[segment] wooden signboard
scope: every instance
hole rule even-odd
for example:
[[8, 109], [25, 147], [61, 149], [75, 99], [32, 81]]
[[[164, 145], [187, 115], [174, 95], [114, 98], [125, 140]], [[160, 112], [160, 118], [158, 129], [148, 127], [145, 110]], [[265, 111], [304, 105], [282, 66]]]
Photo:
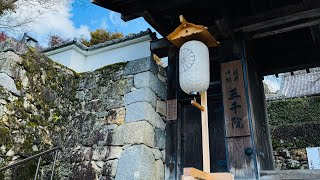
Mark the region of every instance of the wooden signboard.
[[246, 136], [250, 135], [250, 131], [248, 119], [248, 111], [247, 107], [245, 89], [244, 85], [243, 72], [242, 66], [240, 60], [230, 62], [221, 64], [221, 70], [222, 86], [223, 96], [224, 110], [226, 126], [226, 133], [227, 137], [231, 137]]
[[167, 103], [167, 111], [166, 109], [167, 116], [167, 120], [177, 120], [177, 99], [171, 99], [173, 100], [168, 100]]

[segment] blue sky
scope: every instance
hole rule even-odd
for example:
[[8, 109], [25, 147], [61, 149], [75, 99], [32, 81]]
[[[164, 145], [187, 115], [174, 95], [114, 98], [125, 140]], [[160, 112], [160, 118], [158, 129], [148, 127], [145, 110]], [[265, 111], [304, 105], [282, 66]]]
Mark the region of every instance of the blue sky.
[[[51, 4], [50, 8], [45, 8], [41, 5], [30, 7], [27, 1], [21, 1], [22, 3], [17, 6], [16, 12], [8, 15], [7, 19], [11, 18], [18, 22], [24, 22], [24, 20], [30, 18], [30, 14], [34, 14], [33, 21], [25, 28], [18, 29], [14, 32], [9, 34], [16, 37], [21, 37], [25, 31], [26, 32], [38, 40], [40, 45], [46, 47], [49, 37], [54, 34], [60, 36], [65, 39], [82, 38], [90, 38], [90, 31], [94, 31], [98, 28], [105, 28], [113, 32], [121, 32], [125, 35], [132, 33], [137, 33], [141, 31], [144, 31], [149, 28], [155, 31], [143, 18], [139, 18], [126, 22], [122, 21], [120, 14], [106, 9], [93, 4], [88, 0], [73, 0], [74, 4], [66, 3], [63, 1], [57, 1], [55, 4]], [[40, 14], [37, 12], [43, 12]], [[34, 1], [38, 0], [31, 0]]]
[[76, 4], [72, 6], [72, 10], [71, 12], [73, 15], [71, 19], [75, 24], [75, 25], [78, 29], [81, 25], [86, 25], [90, 27], [91, 30], [97, 29], [102, 27], [112, 31], [119, 31], [125, 34], [134, 33], [136, 33], [147, 29], [152, 27], [142, 18], [140, 18], [126, 22], [122, 21], [121, 19], [121, 15], [117, 13], [104, 8], [100, 7], [89, 2], [86, 2], [85, 5], [81, 4], [80, 6]]

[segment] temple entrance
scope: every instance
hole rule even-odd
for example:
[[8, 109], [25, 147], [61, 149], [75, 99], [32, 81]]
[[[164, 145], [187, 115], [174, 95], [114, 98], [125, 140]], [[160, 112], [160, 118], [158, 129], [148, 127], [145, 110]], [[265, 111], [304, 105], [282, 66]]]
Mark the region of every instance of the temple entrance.
[[[203, 169], [202, 158], [202, 150], [201, 127], [201, 118], [200, 111], [192, 106], [189, 101], [182, 104], [181, 121], [181, 157], [182, 167], [194, 167], [198, 169]], [[223, 112], [222, 98], [220, 97], [209, 96], [208, 100], [209, 120], [210, 161], [211, 172], [227, 172], [227, 165], [225, 137], [225, 128]]]
[[[220, 71], [220, 65], [211, 59], [210, 68], [211, 75], [210, 76], [210, 86], [208, 90], [208, 115], [210, 155], [210, 172], [228, 172], [227, 161], [227, 153], [226, 144], [225, 127], [223, 103]], [[180, 128], [181, 156], [181, 170], [185, 167], [193, 167], [199, 169], [203, 169], [202, 158], [202, 146], [201, 115], [200, 110], [191, 105], [190, 102], [194, 97], [187, 95], [180, 90], [178, 94], [180, 107], [180, 116], [178, 121], [180, 122]], [[200, 102], [200, 96], [196, 97], [197, 102]]]

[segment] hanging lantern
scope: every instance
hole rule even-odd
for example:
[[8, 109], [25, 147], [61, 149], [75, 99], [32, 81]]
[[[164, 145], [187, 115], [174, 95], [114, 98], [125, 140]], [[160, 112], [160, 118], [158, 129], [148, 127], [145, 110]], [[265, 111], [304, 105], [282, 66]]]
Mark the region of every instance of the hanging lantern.
[[209, 52], [208, 47], [214, 47], [219, 46], [220, 43], [214, 39], [214, 37], [208, 32], [207, 27], [200, 25], [196, 25], [192, 23], [187, 22], [185, 18], [180, 14], [180, 19], [181, 25], [176, 28], [171, 34], [167, 36], [167, 39], [171, 41], [176, 47], [180, 48], [179, 57], [179, 78], [180, 86], [183, 91], [188, 94], [194, 95], [205, 92], [209, 87], [210, 79], [210, 75]]
[[195, 40], [191, 40], [183, 44], [180, 49], [179, 56], [179, 78], [180, 86], [183, 91], [188, 94], [195, 95], [204, 92], [208, 89], [210, 81], [210, 72], [209, 55], [209, 51], [207, 46], [203, 43]]

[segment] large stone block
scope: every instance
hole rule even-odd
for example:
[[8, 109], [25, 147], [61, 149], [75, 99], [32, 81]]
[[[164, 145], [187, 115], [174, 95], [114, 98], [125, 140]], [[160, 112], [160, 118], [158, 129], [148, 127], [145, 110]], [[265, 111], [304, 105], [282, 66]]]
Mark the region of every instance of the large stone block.
[[13, 52], [11, 51], [7, 51], [9, 52], [4, 52], [0, 53], [0, 61], [10, 61], [14, 62], [18, 64], [22, 64], [23, 61], [21, 57]]
[[127, 144], [144, 144], [151, 147], [154, 147], [154, 139], [154, 128], [148, 123], [144, 121], [139, 121], [141, 122], [134, 122], [126, 124], [125, 123], [124, 136], [124, 142]]
[[144, 145], [135, 145], [128, 148], [124, 151], [122, 156], [119, 161], [116, 175], [115, 179], [118, 180], [150, 180], [155, 179], [155, 162], [154, 157], [151, 150], [147, 147]]
[[159, 129], [155, 129], [155, 146], [159, 148], [160, 150], [165, 149], [166, 141], [166, 136], [164, 131]]
[[146, 102], [150, 103], [153, 107], [156, 107], [157, 100], [157, 96], [155, 94], [149, 87], [145, 87], [145, 88], [138, 89], [125, 95], [125, 104], [127, 105], [138, 102]]
[[165, 128], [165, 124], [164, 122], [158, 113], [156, 113], [154, 109], [149, 103], [145, 102], [139, 102], [137, 103], [131, 104], [126, 107], [127, 111], [126, 112], [126, 116], [125, 121], [128, 122], [143, 121], [147, 121], [151, 124], [157, 128], [163, 129]]
[[140, 73], [135, 75], [134, 78], [134, 86], [137, 88], [150, 87], [151, 90], [155, 92], [157, 96], [164, 100], [165, 98], [166, 100], [166, 89], [165, 84], [161, 81], [160, 81], [158, 77], [152, 73], [148, 71], [146, 72]]
[[9, 38], [4, 41], [0, 42], [0, 52], [4, 52], [11, 51], [16, 52], [14, 53], [21, 55], [19, 54], [24, 54], [26, 53], [28, 49], [26, 45], [16, 41], [13, 39]]
[[111, 140], [111, 144], [109, 145], [124, 145], [124, 137], [125, 129], [125, 125], [120, 125], [122, 126], [119, 126], [113, 130], [112, 136], [110, 138]]
[[134, 144], [144, 144], [151, 147], [154, 147], [155, 143], [154, 142], [154, 129], [148, 122], [144, 121], [140, 121], [138, 122], [134, 122], [125, 124], [118, 127], [114, 130], [112, 138], [112, 142], [111, 145], [115, 145]]
[[164, 165], [162, 160], [157, 160], [155, 163], [155, 180], [164, 180]]
[[157, 65], [153, 59], [149, 57], [144, 57], [146, 58], [141, 58], [136, 60], [130, 61], [128, 63], [126, 67], [125, 66], [124, 74], [127, 75], [132, 75], [143, 72], [148, 71], [153, 72], [151, 73], [157, 74], [158, 70], [158, 66]]
[[17, 95], [20, 95], [20, 91], [17, 90], [14, 80], [9, 76], [5, 73], [0, 73], [0, 86], [1, 86], [6, 89], [10, 92]]

